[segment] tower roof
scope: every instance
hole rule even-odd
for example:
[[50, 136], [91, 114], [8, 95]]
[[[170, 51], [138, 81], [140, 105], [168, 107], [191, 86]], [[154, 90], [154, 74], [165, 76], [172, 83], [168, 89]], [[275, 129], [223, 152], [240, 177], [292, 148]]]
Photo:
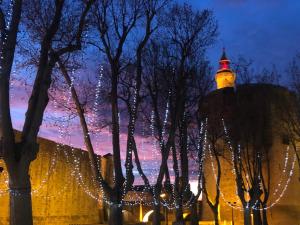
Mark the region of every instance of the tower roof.
[[223, 48], [223, 52], [221, 57], [220, 60], [221, 61], [228, 61], [228, 59], [226, 55], [225, 48]]

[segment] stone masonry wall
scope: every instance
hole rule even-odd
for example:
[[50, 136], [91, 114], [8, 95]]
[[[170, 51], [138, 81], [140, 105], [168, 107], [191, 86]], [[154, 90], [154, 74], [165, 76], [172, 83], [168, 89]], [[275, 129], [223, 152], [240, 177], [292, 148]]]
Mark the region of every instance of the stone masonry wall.
[[[72, 150], [69, 146], [57, 147], [56, 143], [40, 138], [38, 141], [40, 145], [40, 150], [36, 160], [34, 160], [30, 168], [30, 173], [32, 185], [32, 202], [34, 225], [58, 225], [81, 224], [97, 224], [103, 221], [102, 202], [98, 200], [99, 194], [91, 180], [91, 171], [87, 152], [77, 149]], [[6, 169], [0, 176], [0, 225], [8, 225], [9, 217], [9, 200], [7, 183], [5, 183], [7, 179]], [[106, 171], [106, 167], [110, 168], [112, 164], [111, 156], [102, 158], [102, 171], [104, 177], [112, 179], [111, 170]], [[4, 165], [3, 160], [0, 160], [0, 166]], [[74, 160], [80, 160], [76, 164]]]

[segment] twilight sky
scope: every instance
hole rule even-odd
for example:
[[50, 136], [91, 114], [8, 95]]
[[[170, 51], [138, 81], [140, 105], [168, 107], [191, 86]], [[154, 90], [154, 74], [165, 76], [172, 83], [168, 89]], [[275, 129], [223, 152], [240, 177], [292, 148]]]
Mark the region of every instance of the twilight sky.
[[300, 49], [299, 41], [300, 39], [300, 25], [299, 21], [300, 1], [296, 0], [206, 0], [188, 0], [187, 2], [198, 8], [202, 7], [212, 9], [218, 22], [219, 28], [219, 39], [215, 46], [209, 50], [209, 58], [213, 63], [219, 58], [221, 50], [223, 46], [227, 49], [228, 56], [234, 59], [239, 55], [253, 59], [256, 67], [260, 68], [274, 64], [283, 72], [285, 66]]
[[[296, 0], [192, 0], [186, 1], [196, 8], [207, 8], [213, 10], [219, 26], [219, 37], [217, 43], [209, 49], [208, 56], [213, 66], [217, 67], [222, 48], [225, 47], [228, 55], [230, 59], [234, 60], [240, 55], [254, 60], [256, 68], [269, 67], [274, 63], [280, 71], [284, 71], [286, 65], [300, 49], [299, 41], [300, 39], [300, 25], [299, 21], [300, 5], [300, 1]], [[52, 103], [47, 109], [44, 122], [40, 132], [40, 136], [50, 139], [68, 144], [72, 143], [75, 147], [83, 147], [83, 142], [79, 126], [75, 125], [69, 128], [71, 140], [65, 137], [61, 138], [59, 136], [58, 128], [54, 126], [49, 118], [54, 116], [60, 117], [66, 114], [61, 111], [55, 111]], [[24, 121], [24, 115], [26, 108], [28, 97], [20, 88], [21, 84], [17, 82], [12, 84], [13, 89], [12, 94], [12, 113], [15, 129], [21, 129]], [[111, 151], [111, 140], [109, 131], [105, 131], [97, 137], [98, 141], [96, 147], [97, 153], [104, 154]], [[153, 141], [138, 137], [136, 141], [145, 154], [141, 154], [141, 159], [155, 159], [157, 154], [153, 150], [149, 155], [149, 149], [153, 149]], [[121, 138], [122, 145], [125, 146], [126, 137], [124, 133]], [[66, 133], [65, 129], [62, 133]]]

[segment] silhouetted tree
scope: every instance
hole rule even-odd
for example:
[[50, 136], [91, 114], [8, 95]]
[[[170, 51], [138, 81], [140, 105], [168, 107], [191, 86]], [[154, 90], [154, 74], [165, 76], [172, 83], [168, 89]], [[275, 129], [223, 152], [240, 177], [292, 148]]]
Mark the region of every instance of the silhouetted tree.
[[[6, 9], [4, 14], [2, 5], [0, 11], [0, 29], [1, 35], [0, 50], [1, 54], [0, 69], [0, 95], [1, 135], [3, 151], [3, 156], [8, 170], [9, 178], [10, 200], [10, 224], [15, 225], [23, 224], [28, 225], [32, 224], [31, 189], [29, 170], [30, 163], [35, 159], [38, 152], [38, 145], [36, 141], [40, 126], [42, 122], [44, 111], [48, 103], [48, 92], [51, 82], [51, 75], [59, 56], [81, 49], [81, 40], [85, 25], [86, 17], [93, 1], [77, 2], [81, 9], [68, 12], [67, 7], [69, 1], [24, 1], [18, 0], [12, 1], [10, 5], [4, 5]], [[39, 51], [38, 65], [35, 79], [29, 102], [23, 129], [21, 133], [21, 140], [17, 141], [14, 135], [10, 113], [9, 96], [9, 85], [14, 57], [22, 9], [24, 14], [24, 24], [28, 31], [28, 35], [38, 41]], [[76, 14], [77, 19], [70, 22], [73, 29], [71, 33], [65, 30], [64, 24], [67, 15], [73, 15], [72, 13]], [[48, 6], [47, 14], [43, 7]]]
[[[145, 78], [146, 87], [151, 107], [144, 107], [149, 122], [152, 116], [156, 139], [160, 147], [160, 152], [162, 156], [162, 160], [156, 182], [154, 192], [154, 196], [156, 203], [154, 210], [153, 224], [159, 224], [160, 220], [160, 200], [159, 196], [163, 189], [168, 192], [172, 192], [169, 199], [175, 199], [174, 203], [176, 214], [176, 223], [183, 224], [183, 206], [191, 196], [189, 185], [189, 166], [188, 159], [189, 131], [198, 123], [195, 119], [199, 98], [203, 98], [202, 92], [205, 88], [197, 86], [198, 80], [202, 80], [207, 74], [207, 65], [203, 57], [206, 47], [213, 43], [216, 33], [216, 25], [211, 12], [206, 10], [202, 11], [195, 11], [188, 5], [181, 5], [175, 4], [162, 15], [161, 20], [163, 25], [158, 37], [150, 45], [147, 58], [148, 68], [149, 72]], [[173, 169], [175, 177], [175, 181], [172, 185], [169, 176], [168, 161], [169, 155], [172, 155]], [[162, 182], [165, 177], [165, 183], [164, 188]], [[168, 104], [167, 112], [164, 110]]]
[[[299, 169], [300, 169], [300, 154], [296, 144], [300, 139], [300, 54], [297, 54], [289, 65], [287, 69], [287, 73], [291, 88], [294, 93], [294, 96], [290, 96], [291, 99], [281, 99], [282, 104], [280, 109], [281, 111], [281, 117], [285, 123], [285, 130], [287, 135], [293, 146], [294, 151], [296, 155]], [[300, 177], [299, 180], [300, 182]]]
[[[142, 62], [143, 50], [152, 34], [157, 28], [157, 23], [156, 19], [157, 13], [169, 2], [165, 0], [158, 0], [156, 1], [97, 1], [93, 10], [93, 15], [92, 24], [99, 36], [90, 38], [88, 42], [94, 46], [104, 54], [108, 61], [109, 68], [105, 71], [110, 75], [105, 78], [110, 78], [110, 82], [104, 86], [104, 90], [111, 89], [105, 93], [109, 96], [109, 102], [112, 108], [112, 122], [111, 120], [114, 164], [114, 168], [115, 182], [113, 186], [106, 183], [102, 177], [101, 172], [98, 168], [93, 145], [90, 136], [91, 128], [90, 130], [86, 118], [86, 114], [80, 101], [76, 88], [72, 84], [68, 69], [66, 60], [60, 59], [59, 64], [62, 74], [66, 82], [71, 89], [72, 98], [75, 104], [76, 110], [79, 117], [84, 137], [86, 147], [88, 151], [91, 162], [94, 175], [98, 185], [103, 187], [105, 195], [111, 202], [109, 216], [109, 224], [122, 224], [122, 199], [132, 187], [134, 180], [133, 171], [133, 154], [138, 169], [145, 183], [149, 188], [149, 182], [141, 167], [134, 136], [138, 114], [138, 110], [141, 99], [140, 92], [142, 81], [143, 67]], [[126, 155], [125, 168], [125, 180], [123, 176], [121, 164], [121, 158], [119, 120], [119, 107], [121, 104], [119, 100], [124, 101], [127, 108], [128, 123]], [[135, 41], [136, 45], [132, 46], [133, 51], [126, 48], [131, 44], [129, 39], [137, 30], [141, 33]], [[129, 50], [125, 53], [124, 47]], [[132, 54], [129, 58], [127, 54]]]
[[[215, 225], [219, 225], [219, 214], [220, 192], [220, 184], [222, 172], [221, 163], [221, 157], [225, 157], [223, 156], [224, 148], [223, 144], [218, 143], [220, 139], [224, 138], [224, 133], [221, 122], [220, 117], [214, 115], [210, 115], [208, 119], [208, 123], [206, 128], [207, 132], [208, 145], [210, 146], [208, 150], [209, 155], [205, 157], [210, 161], [216, 162], [216, 171], [213, 171], [213, 176], [216, 175], [215, 180], [215, 195], [213, 198], [213, 193], [208, 193], [212, 191], [209, 190], [206, 182], [205, 170], [203, 176], [203, 192], [206, 196], [206, 200], [214, 215]], [[209, 171], [210, 173], [206, 173], [211, 176], [211, 171]]]
[[[230, 125], [231, 129], [232, 144], [233, 164], [235, 176], [237, 192], [243, 207], [244, 213], [244, 225], [251, 225], [251, 212], [253, 212], [254, 222], [257, 225], [262, 224], [261, 207], [265, 207], [269, 198], [270, 184], [271, 175], [270, 170], [270, 151], [272, 147], [274, 133], [272, 133], [272, 125], [271, 121], [274, 116], [271, 110], [271, 106], [270, 102], [274, 101], [272, 93], [269, 89], [263, 89], [254, 93], [253, 92], [251, 97], [245, 92], [237, 92], [237, 102], [234, 110], [235, 114], [232, 124]], [[253, 99], [257, 99], [254, 103]], [[263, 224], [267, 224], [266, 220]], [[260, 110], [256, 110], [258, 107]]]

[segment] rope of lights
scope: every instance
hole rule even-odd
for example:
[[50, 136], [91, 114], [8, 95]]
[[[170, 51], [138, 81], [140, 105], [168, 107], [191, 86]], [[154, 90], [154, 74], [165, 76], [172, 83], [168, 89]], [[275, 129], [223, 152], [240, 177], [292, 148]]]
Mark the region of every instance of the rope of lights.
[[[278, 203], [285, 193], [286, 190], [293, 174], [294, 169], [296, 160], [296, 156], [294, 153], [294, 157], [291, 168], [289, 172], [289, 175], [285, 184], [282, 191], [277, 199], [272, 203], [268, 206], [260, 208], [255, 207], [258, 202], [255, 203], [251, 208], [255, 210], [266, 210], [271, 208]], [[234, 205], [227, 201], [225, 197], [223, 192], [222, 192], [220, 187], [217, 185], [220, 192], [220, 194], [224, 202], [229, 206], [235, 209], [242, 211], [244, 211], [243, 207], [237, 206]], [[209, 144], [208, 148], [211, 161], [211, 164], [215, 180], [217, 181], [216, 169], [215, 168], [213, 162], [212, 153]], [[283, 173], [285, 173], [287, 169], [288, 160], [289, 156], [288, 152], [289, 150], [289, 146], [287, 146], [287, 151], [286, 149], [284, 164]], [[233, 152], [233, 148], [229, 139], [228, 133], [223, 118], [222, 120], [224, 127], [224, 132], [228, 140], [227, 142], [231, 151], [232, 152]], [[281, 177], [280, 182], [278, 183], [276, 188], [273, 194], [274, 197], [279, 190], [279, 189], [282, 185], [281, 183], [283, 179], [281, 175]], [[240, 145], [238, 145], [238, 153], [240, 158], [240, 151], [241, 153]], [[249, 201], [247, 205], [249, 209]], [[235, 174], [235, 170], [232, 170], [234, 173]]]

